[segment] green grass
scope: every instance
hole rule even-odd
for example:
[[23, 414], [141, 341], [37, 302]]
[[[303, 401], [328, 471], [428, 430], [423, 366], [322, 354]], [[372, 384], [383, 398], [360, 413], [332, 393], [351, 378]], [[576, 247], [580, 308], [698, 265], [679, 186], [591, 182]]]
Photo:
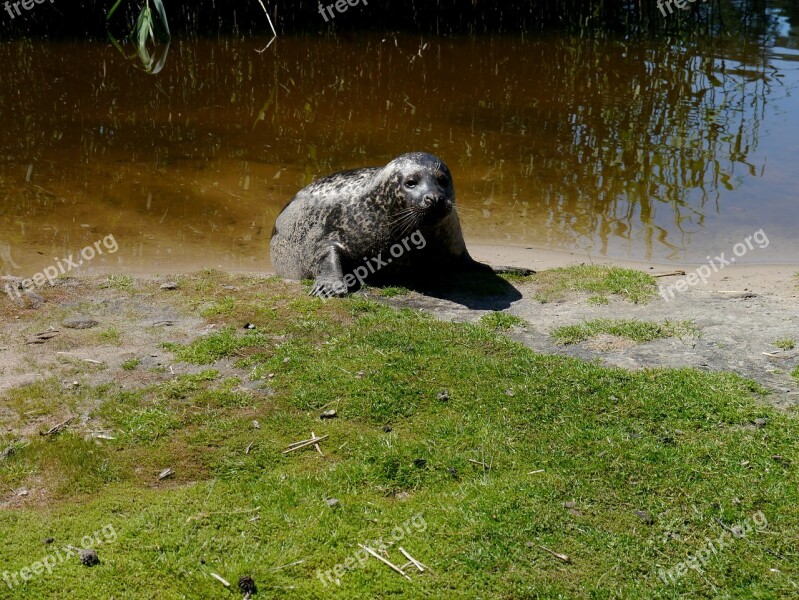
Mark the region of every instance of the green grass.
[[796, 366], [791, 373], [792, 377], [796, 380], [799, 381], [799, 366]]
[[121, 343], [121, 334], [119, 330], [115, 327], [109, 327], [99, 332], [99, 337], [103, 342], [118, 345]]
[[132, 276], [128, 275], [110, 275], [102, 285], [102, 287], [110, 287], [122, 291], [129, 291], [133, 288], [134, 280]]
[[[2, 598], [236, 598], [209, 575], [216, 572], [235, 585], [241, 575], [252, 575], [263, 598], [785, 598], [794, 596], [799, 567], [799, 476], [792, 462], [799, 453], [797, 414], [765, 407], [761, 389], [733, 374], [661, 369], [630, 372], [566, 358], [537, 354], [486, 326], [440, 322], [412, 310], [398, 311], [360, 297], [321, 302], [276, 282], [243, 285], [233, 313], [213, 316], [220, 329], [187, 345], [170, 345], [177, 361], [208, 364], [198, 372], [132, 389], [114, 383], [72, 391], [54, 380], [7, 392], [0, 402], [24, 415], [26, 410], [52, 411], [85, 399], [89, 428], [112, 431], [113, 440], [91, 440], [70, 429], [56, 436], [2, 437], [17, 450], [0, 463], [1, 489], [47, 490], [41, 498], [17, 509], [0, 511], [0, 570], [18, 571], [53, 551], [41, 539], [52, 536], [59, 548], [111, 525], [117, 537], [97, 548], [102, 564], [88, 569], [72, 558]], [[398, 544], [432, 569], [407, 581], [373, 558], [340, 576], [341, 586], [323, 584], [318, 575], [353, 557], [360, 544], [391, 537], [405, 523], [403, 540], [387, 549], [392, 562], [404, 564]], [[673, 568], [731, 527], [745, 522], [758, 510], [769, 520], [765, 533], [753, 531], [712, 556], [701, 574], [691, 570], [674, 583], [663, 583], [657, 572]], [[187, 297], [175, 299], [199, 310], [231, 292], [219, 289], [219, 276], [211, 273], [181, 283]], [[270, 392], [246, 391], [223, 371], [229, 359], [269, 385]], [[329, 436], [321, 445], [324, 458], [311, 448], [283, 455], [289, 443], [308, 438], [311, 432]], [[320, 421], [322, 407], [336, 408], [337, 419]], [[565, 564], [538, 546], [570, 556]], [[634, 514], [642, 509], [653, 515], [650, 525]], [[160, 483], [156, 476], [167, 467], [175, 474]], [[235, 328], [245, 321], [259, 326], [254, 332]], [[332, 496], [340, 501], [333, 509], [325, 501]], [[751, 425], [765, 416], [765, 428]]]
[[650, 275], [640, 271], [622, 268], [591, 265], [579, 265], [540, 272], [527, 278], [536, 286], [535, 298], [543, 303], [565, 299], [570, 294], [580, 292], [590, 293], [589, 302], [593, 304], [607, 304], [610, 296], [616, 296], [633, 303], [644, 303], [656, 293], [656, 280]]
[[481, 324], [493, 329], [502, 330], [509, 330], [514, 327], [526, 325], [526, 321], [523, 319], [514, 315], [501, 312], [492, 312], [482, 316], [480, 320]]
[[131, 371], [135, 370], [139, 365], [141, 361], [138, 359], [130, 359], [125, 361], [120, 365], [123, 370]]
[[784, 339], [782, 340], [778, 340], [773, 343], [773, 345], [781, 349], [786, 350], [792, 350], [796, 347], [796, 343], [794, 339]]
[[694, 335], [697, 331], [695, 326], [689, 322], [682, 322], [674, 323], [667, 321], [661, 324], [657, 323], [633, 320], [596, 319], [579, 324], [559, 327], [554, 330], [551, 335], [561, 344], [567, 345], [581, 342], [601, 334], [606, 334], [625, 338], [640, 343], [673, 337], [681, 337], [685, 335]]

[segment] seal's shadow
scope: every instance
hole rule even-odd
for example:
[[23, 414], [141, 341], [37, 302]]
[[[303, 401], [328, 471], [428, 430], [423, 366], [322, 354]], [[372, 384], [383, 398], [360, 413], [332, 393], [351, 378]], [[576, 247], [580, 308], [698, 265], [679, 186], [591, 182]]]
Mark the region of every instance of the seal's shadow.
[[523, 295], [506, 280], [494, 273], [488, 272], [460, 272], [456, 271], [447, 274], [420, 278], [394, 280], [390, 282], [385, 281], [378, 283], [375, 287], [382, 287], [386, 285], [401, 285], [410, 290], [435, 298], [446, 300], [474, 310], [484, 310], [499, 311], [509, 308], [512, 303], [521, 299]]

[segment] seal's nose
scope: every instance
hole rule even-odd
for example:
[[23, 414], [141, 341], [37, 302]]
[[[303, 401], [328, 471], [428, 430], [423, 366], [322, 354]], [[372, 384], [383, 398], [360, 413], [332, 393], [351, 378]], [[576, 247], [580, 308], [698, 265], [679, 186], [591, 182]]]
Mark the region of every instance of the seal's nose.
[[432, 207], [437, 202], [437, 198], [431, 194], [426, 194], [423, 198], [421, 202], [421, 207], [426, 210]]

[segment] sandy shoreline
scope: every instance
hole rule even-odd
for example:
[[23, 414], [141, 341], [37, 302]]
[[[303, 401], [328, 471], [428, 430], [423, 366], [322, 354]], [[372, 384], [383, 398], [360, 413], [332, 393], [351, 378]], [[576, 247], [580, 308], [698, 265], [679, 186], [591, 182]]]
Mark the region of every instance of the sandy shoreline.
[[[705, 263], [687, 263], [646, 261], [589, 255], [582, 253], [531, 247], [473, 243], [468, 245], [470, 252], [475, 259], [489, 264], [529, 268], [537, 271], [580, 264], [591, 264], [622, 267], [650, 272], [655, 275], [682, 270], [689, 274]], [[698, 284], [710, 291], [721, 291], [733, 289], [741, 291], [751, 291], [748, 287], [753, 286], [763, 293], [780, 286], [799, 271], [799, 261], [794, 263], [778, 264], [736, 264], [727, 266], [709, 277], [706, 284]], [[673, 283], [674, 278], [665, 279]]]

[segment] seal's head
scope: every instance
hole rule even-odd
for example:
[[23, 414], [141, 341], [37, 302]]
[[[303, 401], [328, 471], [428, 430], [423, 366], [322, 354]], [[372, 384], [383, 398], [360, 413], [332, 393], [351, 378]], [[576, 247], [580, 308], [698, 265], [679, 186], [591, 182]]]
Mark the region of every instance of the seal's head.
[[454, 209], [455, 195], [451, 173], [448, 168], [439, 158], [427, 153], [409, 153], [393, 159], [383, 170], [381, 177], [385, 192], [391, 188], [393, 199], [397, 205], [396, 216], [410, 222], [414, 228], [424, 224], [434, 224], [449, 215]]

